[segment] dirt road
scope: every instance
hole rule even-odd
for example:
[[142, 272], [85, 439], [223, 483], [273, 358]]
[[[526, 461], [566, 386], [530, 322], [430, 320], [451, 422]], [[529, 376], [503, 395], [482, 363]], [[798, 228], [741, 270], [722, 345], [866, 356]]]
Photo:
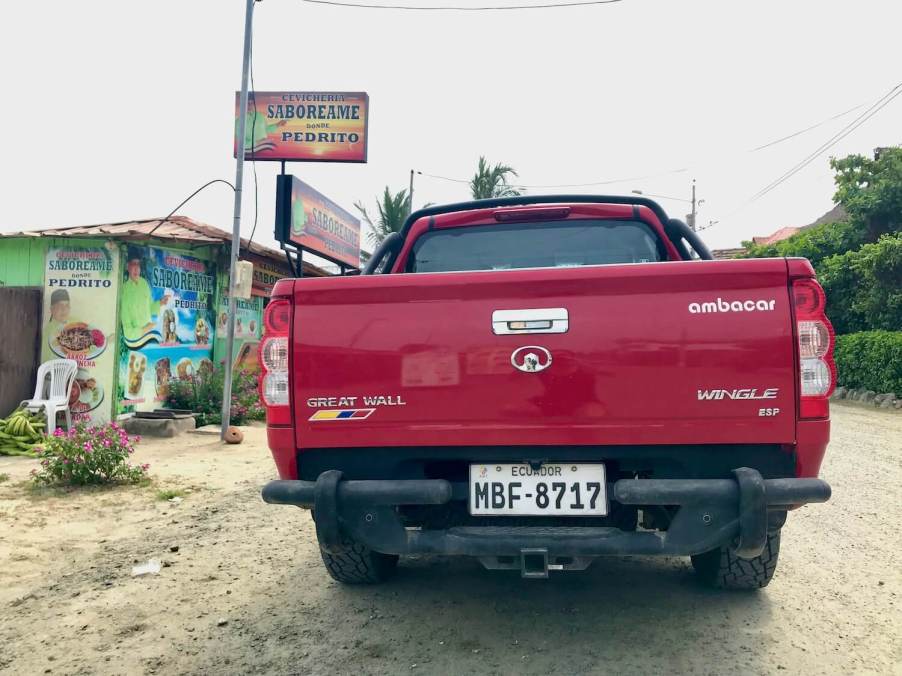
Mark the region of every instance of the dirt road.
[[[251, 429], [243, 446], [225, 447], [205, 436], [142, 444], [136, 459], [152, 463], [156, 487], [46, 496], [30, 494], [20, 486], [34, 461], [0, 458], [0, 523], [0, 672], [11, 674], [426, 673], [430, 674], [721, 673], [899, 673], [902, 662], [902, 563], [896, 530], [902, 517], [902, 415], [835, 405], [833, 443], [822, 475], [834, 486], [833, 500], [789, 515], [778, 572], [767, 590], [750, 594], [717, 593], [698, 586], [686, 560], [629, 558], [597, 561], [586, 573], [560, 574], [547, 581], [525, 581], [513, 574], [484, 571], [474, 562], [431, 559], [404, 562], [395, 581], [378, 588], [346, 588], [331, 581], [321, 566], [309, 514], [292, 508], [265, 506], [259, 499], [259, 486], [274, 474], [260, 429]], [[165, 562], [159, 576], [131, 577], [131, 565], [154, 557]], [[160, 487], [189, 490], [178, 505], [156, 498]]]

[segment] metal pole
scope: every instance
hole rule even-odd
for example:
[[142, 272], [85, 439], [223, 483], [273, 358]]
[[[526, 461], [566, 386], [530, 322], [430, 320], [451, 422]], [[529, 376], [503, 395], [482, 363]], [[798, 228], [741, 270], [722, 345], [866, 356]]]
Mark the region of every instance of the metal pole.
[[240, 228], [244, 163], [245, 159], [245, 136], [247, 116], [249, 68], [251, 51], [251, 45], [253, 10], [255, 0], [246, 0], [246, 8], [241, 88], [239, 104], [238, 137], [232, 239], [230, 257], [229, 302], [222, 409], [221, 438], [224, 439], [230, 423], [230, 415], [232, 388], [233, 351], [235, 334], [236, 300], [235, 296], [236, 266], [240, 244]]
[[412, 213], [413, 207], [414, 183], [414, 171], [412, 168], [410, 171], [409, 196], [409, 205], [408, 216]]

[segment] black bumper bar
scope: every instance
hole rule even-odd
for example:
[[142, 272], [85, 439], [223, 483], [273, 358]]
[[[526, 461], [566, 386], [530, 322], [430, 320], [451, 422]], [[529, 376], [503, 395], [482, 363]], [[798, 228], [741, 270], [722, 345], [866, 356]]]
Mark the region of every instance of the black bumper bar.
[[624, 505], [679, 507], [666, 531], [623, 531], [616, 528], [571, 526], [555, 528], [481, 526], [431, 530], [405, 529], [394, 508], [401, 505], [440, 505], [465, 496], [455, 495], [454, 486], [446, 480], [343, 480], [339, 470], [325, 471], [316, 481], [280, 480], [269, 482], [261, 492], [266, 503], [294, 505], [314, 509], [318, 539], [325, 550], [340, 551], [344, 534], [378, 552], [390, 554], [437, 554], [479, 556], [519, 556], [525, 549], [545, 550], [554, 557], [586, 557], [610, 555], [687, 555], [701, 553], [723, 545], [733, 545], [739, 555], [750, 559], [762, 552], [769, 528], [779, 527], [787, 509], [795, 505], [828, 501], [832, 490], [825, 481], [809, 478], [763, 479], [758, 471], [747, 468], [734, 469], [734, 479], [689, 480], [621, 479], [607, 486], [610, 499]]

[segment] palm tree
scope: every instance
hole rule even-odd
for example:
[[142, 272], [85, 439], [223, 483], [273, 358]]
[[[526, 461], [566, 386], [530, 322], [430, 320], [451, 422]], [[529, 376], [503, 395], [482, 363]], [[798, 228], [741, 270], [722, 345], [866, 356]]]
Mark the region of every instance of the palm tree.
[[484, 156], [480, 156], [477, 171], [469, 183], [473, 199], [483, 199], [499, 197], [518, 196], [522, 193], [508, 183], [508, 176], [517, 177], [517, 172], [510, 166], [499, 163], [490, 168]]
[[[375, 220], [371, 218], [362, 202], [355, 202], [354, 206], [360, 213], [363, 220], [369, 227], [367, 238], [370, 244], [375, 248], [391, 233], [400, 231], [410, 211], [410, 201], [406, 189], [402, 189], [396, 193], [392, 193], [387, 185], [383, 194], [376, 204], [378, 216]], [[361, 257], [365, 262], [371, 254], [361, 250]]]

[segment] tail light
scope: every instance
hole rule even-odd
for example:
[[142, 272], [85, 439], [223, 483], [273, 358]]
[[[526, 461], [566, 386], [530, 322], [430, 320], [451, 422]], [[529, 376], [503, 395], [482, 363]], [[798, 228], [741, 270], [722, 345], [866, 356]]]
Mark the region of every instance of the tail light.
[[799, 350], [800, 376], [799, 390], [800, 396], [800, 418], [826, 418], [829, 414], [829, 397], [835, 389], [836, 377], [836, 369], [833, 354], [835, 336], [833, 328], [825, 314], [825, 295], [821, 286], [812, 278], [793, 281], [792, 290]]
[[259, 347], [259, 362], [261, 367], [260, 386], [260, 395], [267, 412], [267, 423], [271, 425], [286, 425], [291, 423], [290, 408], [289, 365], [289, 334], [291, 322], [291, 303], [285, 299], [277, 299], [270, 302], [265, 311], [263, 321], [264, 334]]

